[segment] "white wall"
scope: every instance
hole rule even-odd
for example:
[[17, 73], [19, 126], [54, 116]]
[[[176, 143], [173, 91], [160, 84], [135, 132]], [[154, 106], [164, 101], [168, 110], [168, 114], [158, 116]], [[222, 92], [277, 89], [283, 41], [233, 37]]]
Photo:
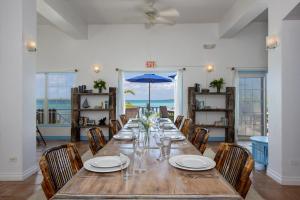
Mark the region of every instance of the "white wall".
[[[269, 120], [269, 130], [270, 134], [269, 139], [269, 159], [268, 174], [277, 181], [283, 184], [300, 184], [299, 171], [299, 163], [295, 167], [300, 158], [291, 152], [299, 152], [299, 148], [295, 145], [293, 141], [297, 142], [300, 136], [295, 135], [295, 130], [298, 128], [297, 123], [291, 124], [289, 122], [295, 122], [293, 118], [297, 116], [297, 105], [288, 105], [294, 99], [299, 97], [297, 92], [292, 95], [290, 89], [294, 90], [294, 85], [289, 82], [294, 80], [294, 76], [298, 73], [295, 69], [295, 66], [288, 66], [284, 63], [291, 59], [291, 62], [295, 62], [299, 56], [293, 53], [288, 56], [286, 55], [296, 48], [291, 43], [288, 37], [293, 36], [291, 29], [287, 29], [283, 34], [283, 20], [287, 15], [300, 1], [298, 0], [285, 0], [284, 3], [280, 0], [269, 0], [269, 35], [277, 35], [280, 39], [281, 44], [274, 50], [269, 50], [268, 57], [269, 68], [268, 79], [268, 98]], [[292, 77], [287, 83], [285, 79], [289, 79], [289, 76]], [[289, 96], [284, 95], [289, 92]], [[288, 107], [293, 106], [292, 110]], [[287, 111], [293, 111], [288, 114]], [[298, 173], [294, 172], [298, 169]]]
[[35, 84], [34, 80], [35, 74], [35, 53], [28, 53], [25, 49], [24, 44], [27, 39], [35, 40], [36, 36], [36, 12], [35, 0], [29, 0], [25, 2], [17, 0], [0, 2], [0, 67], [1, 71], [0, 76], [0, 90], [2, 91], [0, 107], [0, 180], [22, 180], [32, 174], [37, 170], [36, 161], [35, 126], [35, 97], [34, 92]]
[[[197, 67], [189, 68], [184, 73], [184, 114], [187, 114], [187, 87], [192, 86], [197, 82], [205, 86], [214, 78], [224, 77], [226, 82], [226, 86], [232, 86], [233, 72], [229, 69], [232, 67], [267, 67], [267, 58], [264, 44], [267, 28], [266, 23], [253, 23], [232, 39], [218, 39], [218, 24], [193, 24], [177, 25], [172, 27], [166, 26], [157, 26], [147, 31], [142, 25], [95, 25], [89, 26], [89, 40], [75, 40], [54, 28], [50, 26], [38, 26], [38, 42], [39, 46], [38, 57], [38, 71], [61, 71], [65, 69], [79, 68], [77, 84], [86, 84], [91, 86], [93, 80], [101, 78], [107, 81], [109, 86], [117, 86], [117, 73], [114, 68], [119, 68], [129, 70], [145, 70], [144, 64], [146, 60], [152, 59], [156, 60], [159, 66], [156, 70], [165, 69], [176, 69], [176, 67], [195, 66]], [[216, 70], [207, 76], [206, 72], [202, 66], [208, 63], [214, 63]], [[95, 63], [103, 64], [104, 70], [98, 74], [93, 73], [91, 65]], [[206, 43], [216, 43], [217, 47], [213, 50], [204, 50], [202, 46]]]
[[282, 72], [282, 85], [283, 89], [282, 92], [283, 96], [282, 103], [282, 131], [283, 135], [282, 140], [283, 146], [288, 148], [283, 148], [282, 151], [283, 156], [282, 163], [283, 164], [282, 173], [284, 177], [293, 177], [298, 180], [300, 185], [300, 146], [299, 148], [300, 140], [300, 131], [298, 125], [300, 121], [300, 107], [299, 103], [300, 95], [299, 85], [300, 69], [300, 59], [299, 55], [300, 49], [300, 41], [299, 37], [300, 33], [300, 19], [295, 21], [284, 21], [283, 26], [283, 31], [282, 36], [284, 40], [282, 40], [282, 45], [283, 65], [284, 69]]

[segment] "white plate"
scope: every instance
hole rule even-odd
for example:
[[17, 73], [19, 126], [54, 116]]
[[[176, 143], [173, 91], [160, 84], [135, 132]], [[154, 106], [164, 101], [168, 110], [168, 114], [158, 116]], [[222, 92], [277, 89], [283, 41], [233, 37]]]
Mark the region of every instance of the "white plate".
[[[179, 156], [174, 156], [169, 159], [169, 164], [173, 166], [174, 167], [181, 169], [192, 171], [200, 171], [209, 170], [215, 167], [216, 163], [211, 159], [207, 157], [196, 155], [177, 155]], [[182, 161], [182, 159], [189, 160], [199, 160], [200, 159], [207, 163], [207, 166], [202, 168], [193, 168], [192, 166], [194, 166], [198, 167], [200, 165], [195, 165], [195, 163], [191, 164], [193, 162], [189, 161], [189, 162], [188, 166], [191, 166], [191, 167], [186, 167], [181, 165], [183, 163], [179, 161]], [[180, 165], [179, 164], [176, 163], [180, 163]], [[184, 164], [185, 166], [186, 164], [186, 163]]]
[[183, 135], [173, 134], [165, 134], [166, 137], [170, 137], [172, 141], [180, 141], [185, 140], [185, 137]]
[[[107, 172], [113, 172], [121, 170], [121, 166], [120, 165], [115, 167], [101, 168], [103, 167], [95, 167], [91, 165], [91, 162], [93, 162], [93, 159], [96, 159], [94, 158], [89, 160], [88, 159], [85, 163], [84, 161], [84, 168], [89, 171], [96, 172], [104, 173]], [[126, 164], [124, 163], [122, 167], [122, 169], [124, 169], [128, 167], [130, 163], [130, 159], [126, 156], [124, 155], [122, 159], [122, 162], [124, 162], [123, 159], [125, 160]], [[112, 156], [115, 157], [119, 157], [117, 156]], [[120, 164], [120, 161], [119, 162]]]
[[186, 156], [188, 157], [184, 157], [175, 161], [176, 163], [177, 164], [183, 167], [192, 168], [197, 169], [206, 168], [210, 166], [210, 162], [209, 162], [205, 159], [202, 157], [198, 157], [198, 156], [196, 157], [192, 156], [194, 157]]
[[[92, 165], [94, 167], [103, 168], [116, 167], [121, 165], [120, 158], [119, 156], [104, 156], [100, 157], [96, 157], [92, 159], [89, 160], [90, 165]], [[123, 165], [126, 161], [126, 159], [122, 158], [122, 163]]]
[[139, 128], [139, 125], [136, 123], [129, 123], [124, 126], [127, 128]]
[[114, 139], [121, 140], [132, 140], [133, 138], [132, 134], [122, 133], [123, 134], [118, 134], [113, 136]]

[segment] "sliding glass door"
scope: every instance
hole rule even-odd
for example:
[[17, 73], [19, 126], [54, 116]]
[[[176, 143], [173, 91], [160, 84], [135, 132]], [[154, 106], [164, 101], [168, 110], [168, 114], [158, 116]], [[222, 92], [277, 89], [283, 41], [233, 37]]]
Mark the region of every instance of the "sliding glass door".
[[265, 82], [265, 73], [261, 72], [239, 72], [238, 89], [238, 121], [238, 127], [237, 129], [238, 133], [238, 137], [243, 137], [258, 136], [265, 135], [266, 131], [266, 115]]

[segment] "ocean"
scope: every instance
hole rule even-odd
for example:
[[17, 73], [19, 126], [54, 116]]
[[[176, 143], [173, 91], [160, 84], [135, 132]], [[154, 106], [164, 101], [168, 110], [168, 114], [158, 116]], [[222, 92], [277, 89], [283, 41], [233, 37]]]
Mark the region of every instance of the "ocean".
[[[150, 102], [152, 107], [166, 106], [170, 109], [173, 109], [174, 107], [174, 100], [172, 99], [168, 99], [166, 100], [151, 100], [151, 102]], [[148, 102], [148, 100], [126, 100], [126, 103], [130, 103], [138, 107], [146, 107]]]

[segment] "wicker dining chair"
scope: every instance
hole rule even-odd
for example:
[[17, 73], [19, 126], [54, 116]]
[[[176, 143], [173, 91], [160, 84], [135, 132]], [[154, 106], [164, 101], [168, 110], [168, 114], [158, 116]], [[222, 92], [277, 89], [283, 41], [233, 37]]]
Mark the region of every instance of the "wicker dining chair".
[[192, 129], [192, 120], [188, 118], [186, 119], [185, 119], [182, 126], [180, 130], [186, 138], [190, 140], [191, 142], [191, 138], [190, 134]]
[[123, 127], [126, 123], [127, 125], [128, 120], [129, 121], [128, 117], [124, 114], [121, 114], [120, 116], [120, 120], [121, 120]]
[[43, 176], [43, 180], [41, 184], [43, 190], [48, 200], [69, 181], [82, 167], [83, 165], [81, 158], [75, 145], [70, 143], [71, 144], [67, 144], [51, 148], [44, 152], [39, 162], [39, 165]]
[[159, 107], [160, 113], [160, 117], [163, 118], [169, 118], [169, 112], [168, 114], [167, 106], [161, 106]]
[[254, 161], [250, 152], [245, 148], [241, 146], [235, 144], [227, 143], [221, 143], [218, 151], [214, 159], [216, 163], [216, 168], [223, 176], [236, 190], [244, 199], [248, 192], [251, 185], [250, 175], [253, 169], [254, 165]]
[[175, 126], [179, 129], [181, 125], [184, 118], [184, 116], [180, 115], [179, 114], [176, 118], [175, 123], [174, 121]]
[[122, 128], [120, 122], [117, 120], [110, 120], [110, 127], [113, 135], [116, 135]]
[[194, 134], [194, 138], [192, 139], [192, 143], [201, 153], [202, 155], [206, 149], [209, 136], [209, 132], [208, 129], [203, 128], [199, 127], [197, 127], [196, 129], [195, 127]]
[[90, 128], [87, 133], [89, 143], [89, 147], [93, 155], [94, 155], [101, 149], [105, 146], [106, 142], [105, 138], [101, 129], [97, 127], [98, 128]]

